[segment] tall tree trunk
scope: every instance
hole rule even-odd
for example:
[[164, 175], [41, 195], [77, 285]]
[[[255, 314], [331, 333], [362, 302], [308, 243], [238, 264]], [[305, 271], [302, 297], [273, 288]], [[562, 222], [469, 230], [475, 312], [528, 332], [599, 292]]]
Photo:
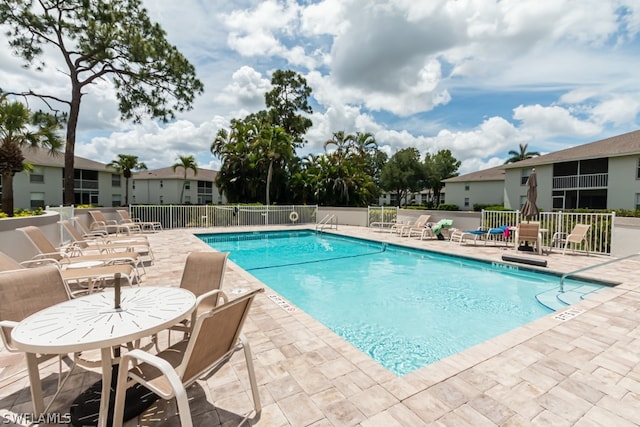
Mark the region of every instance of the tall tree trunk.
[[13, 178], [14, 174], [12, 172], [2, 173], [2, 211], [10, 217], [14, 217], [13, 182]]
[[64, 205], [68, 206], [73, 205], [75, 201], [74, 192], [75, 188], [74, 173], [74, 163], [76, 132], [80, 109], [80, 104], [82, 95], [81, 90], [81, 85], [77, 80], [77, 76], [72, 75], [72, 98], [69, 111], [66, 134], [65, 158], [64, 181], [64, 195], [63, 199]]
[[267, 179], [266, 186], [266, 205], [269, 206], [270, 202], [270, 185], [272, 178], [273, 166], [273, 162], [272, 160], [269, 164]]

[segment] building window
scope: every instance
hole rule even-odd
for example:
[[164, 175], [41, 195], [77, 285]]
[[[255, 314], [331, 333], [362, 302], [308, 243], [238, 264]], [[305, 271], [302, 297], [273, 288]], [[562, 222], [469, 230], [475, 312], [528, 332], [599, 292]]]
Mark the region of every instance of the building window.
[[160, 196], [160, 204], [163, 204], [164, 203], [163, 196]]
[[635, 198], [635, 208], [636, 210], [640, 210], [640, 193], [636, 193]]
[[527, 198], [525, 194], [524, 196], [520, 196], [520, 202], [519, 204], [521, 210], [522, 208], [523, 207], [525, 203]]
[[30, 183], [44, 183], [44, 176], [43, 171], [41, 167], [33, 166], [33, 170], [30, 174]]
[[30, 205], [31, 209], [39, 208], [43, 208], [45, 207], [44, 196], [45, 198], [44, 192], [34, 192], [30, 193]]
[[135, 190], [136, 188], [136, 182], [134, 179], [132, 182], [132, 189]]
[[531, 170], [529, 169], [524, 169], [522, 170], [521, 171], [521, 185], [526, 185], [528, 180], [529, 174], [530, 176]]
[[469, 184], [465, 184], [465, 191], [469, 191], [470, 190], [470, 186]]
[[185, 190], [190, 190], [190, 181], [185, 181], [184, 186]]
[[119, 194], [112, 194], [112, 207], [118, 207], [122, 206], [121, 197], [121, 195]]
[[464, 207], [468, 208], [470, 204], [470, 200], [469, 198], [465, 198], [464, 201]]
[[640, 158], [638, 161], [638, 165], [636, 175], [636, 179], [640, 179]]
[[160, 188], [163, 188], [163, 180], [160, 180]]
[[112, 187], [121, 187], [121, 177], [120, 175], [112, 174]]

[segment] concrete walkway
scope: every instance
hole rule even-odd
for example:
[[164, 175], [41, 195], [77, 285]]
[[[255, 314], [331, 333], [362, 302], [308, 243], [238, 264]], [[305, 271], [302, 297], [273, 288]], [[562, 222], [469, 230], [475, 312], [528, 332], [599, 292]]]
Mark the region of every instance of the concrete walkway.
[[[550, 315], [402, 377], [397, 377], [299, 309], [292, 312], [284, 310], [267, 296], [277, 294], [270, 289], [258, 295], [244, 331], [251, 342], [263, 406], [261, 417], [250, 419], [250, 424], [262, 426], [409, 426], [435, 425], [450, 426], [529, 426], [640, 426], [640, 282], [636, 279], [640, 258], [609, 265], [588, 272], [587, 276], [622, 283], [566, 309]], [[237, 425], [252, 408], [249, 386], [241, 353], [236, 353], [231, 362], [214, 375], [202, 379], [189, 389], [194, 426]], [[157, 260], [147, 270], [142, 286], [155, 285], [178, 286], [186, 255], [191, 251], [212, 249], [192, 234], [211, 230], [166, 230], [149, 236]], [[23, 355], [0, 351], [0, 421], [7, 425], [29, 425], [21, 415], [32, 411]], [[492, 244], [456, 244], [445, 241], [412, 239], [366, 228], [342, 226], [333, 232], [498, 262], [503, 254], [516, 254], [513, 248]], [[99, 379], [99, 373], [77, 369], [51, 412], [65, 414], [80, 390]], [[562, 255], [557, 251], [537, 258], [548, 260], [547, 270], [565, 272], [604, 261], [610, 258], [580, 254]], [[139, 419], [129, 421], [126, 425], [179, 425], [173, 404], [159, 402]], [[230, 261], [223, 287], [225, 291], [266, 287]], [[47, 397], [55, 391], [58, 366], [54, 359], [42, 372]]]

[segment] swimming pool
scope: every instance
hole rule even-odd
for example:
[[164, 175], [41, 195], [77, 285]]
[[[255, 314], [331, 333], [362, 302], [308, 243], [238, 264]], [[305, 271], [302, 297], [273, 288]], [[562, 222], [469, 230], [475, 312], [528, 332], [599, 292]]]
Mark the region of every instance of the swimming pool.
[[[364, 240], [308, 231], [284, 232], [232, 233], [201, 235], [197, 236], [217, 250], [230, 252], [230, 259], [298, 307], [306, 312], [396, 374], [403, 375], [548, 314], [553, 311], [536, 301], [536, 295], [559, 287], [559, 277], [507, 266], [499, 266], [458, 257]], [[597, 291], [599, 285], [571, 280], [564, 283], [566, 289], [590, 287]]]

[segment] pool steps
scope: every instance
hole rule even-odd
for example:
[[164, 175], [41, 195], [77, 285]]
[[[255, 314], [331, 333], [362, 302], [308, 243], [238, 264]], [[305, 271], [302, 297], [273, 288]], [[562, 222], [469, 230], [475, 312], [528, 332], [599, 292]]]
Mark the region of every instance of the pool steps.
[[562, 292], [557, 288], [552, 289], [541, 293], [535, 296], [538, 302], [552, 310], [557, 311], [563, 309], [584, 299], [593, 294], [605, 288], [601, 288], [590, 286], [579, 286], [579, 287]]

